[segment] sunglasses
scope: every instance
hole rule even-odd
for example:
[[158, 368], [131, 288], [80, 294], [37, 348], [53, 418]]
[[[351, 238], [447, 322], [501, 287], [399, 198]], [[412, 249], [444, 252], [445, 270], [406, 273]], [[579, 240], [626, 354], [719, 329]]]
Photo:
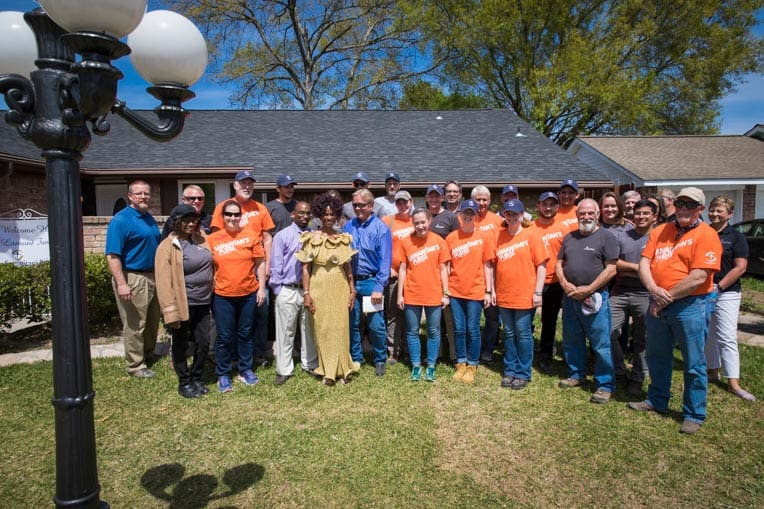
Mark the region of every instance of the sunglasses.
[[363, 208], [367, 206], [369, 204], [367, 203], [352, 203], [352, 207], [355, 208]]
[[362, 187], [367, 185], [367, 183], [359, 180], [353, 182], [353, 186], [356, 188]]
[[678, 209], [697, 209], [701, 204], [697, 202], [689, 201], [674, 201], [674, 206]]
[[183, 196], [183, 199], [189, 201], [203, 201], [205, 197], [201, 196]]
[[226, 217], [240, 217], [242, 214], [239, 212], [223, 212], [223, 215]]

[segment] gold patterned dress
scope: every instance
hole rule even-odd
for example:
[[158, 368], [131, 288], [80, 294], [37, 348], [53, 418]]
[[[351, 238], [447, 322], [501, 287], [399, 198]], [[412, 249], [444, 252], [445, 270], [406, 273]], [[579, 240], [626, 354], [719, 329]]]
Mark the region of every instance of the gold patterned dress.
[[356, 370], [349, 352], [349, 314], [348, 303], [350, 296], [350, 287], [343, 267], [357, 251], [350, 248], [351, 238], [350, 234], [340, 233], [330, 236], [319, 232], [304, 232], [300, 237], [303, 248], [294, 254], [302, 263], [311, 263], [309, 291], [317, 310], [311, 316], [315, 342], [318, 354], [318, 367], [316, 373], [331, 380], [346, 377]]

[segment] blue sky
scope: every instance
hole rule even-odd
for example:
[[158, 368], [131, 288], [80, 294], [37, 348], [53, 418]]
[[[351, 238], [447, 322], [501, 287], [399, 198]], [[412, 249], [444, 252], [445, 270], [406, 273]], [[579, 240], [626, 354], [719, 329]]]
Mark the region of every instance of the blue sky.
[[[738, 85], [736, 92], [725, 97], [721, 102], [721, 134], [742, 134], [758, 123], [764, 123], [764, 74], [759, 74], [746, 76], [744, 83]], [[128, 106], [134, 109], [152, 109], [157, 105], [156, 100], [144, 91], [148, 85], [134, 70], [129, 61], [129, 56], [113, 62], [125, 75], [119, 86], [119, 97], [127, 102]], [[233, 90], [232, 86], [225, 86], [215, 83], [209, 71], [192, 88], [197, 97], [184, 104], [189, 109], [231, 109], [229, 98]], [[38, 6], [34, 0], [2, 0], [2, 10], [28, 11]], [[755, 30], [758, 36], [764, 34], [764, 10], [758, 17], [760, 21]], [[149, 0], [149, 10], [160, 9], [160, 2], [156, 0]]]

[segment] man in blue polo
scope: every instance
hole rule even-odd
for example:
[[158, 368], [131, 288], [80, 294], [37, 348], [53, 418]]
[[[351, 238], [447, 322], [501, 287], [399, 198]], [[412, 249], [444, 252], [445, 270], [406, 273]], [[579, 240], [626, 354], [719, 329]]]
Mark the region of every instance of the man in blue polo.
[[118, 310], [123, 326], [124, 347], [128, 373], [138, 378], [151, 378], [156, 375], [145, 363], [153, 357], [160, 315], [160, 310], [155, 290], [154, 269], [154, 261], [156, 250], [160, 240], [160, 231], [152, 215], [148, 212], [151, 195], [151, 187], [145, 181], [137, 180], [128, 185], [128, 206], [116, 214], [108, 225], [105, 252], [112, 277], [112, 284]]
[[[354, 362], [363, 363], [360, 325], [364, 299], [369, 300], [368, 304], [380, 306], [383, 302], [383, 292], [390, 275], [392, 248], [392, 238], [390, 230], [385, 223], [373, 213], [374, 195], [367, 189], [363, 188], [353, 193], [351, 204], [356, 216], [345, 224], [343, 230], [352, 236], [352, 248], [359, 252], [351, 259], [356, 293], [356, 301], [350, 313], [350, 353]], [[387, 356], [384, 312], [380, 310], [366, 313], [366, 321], [369, 331], [369, 337], [374, 350], [373, 359], [376, 376], [384, 376]]]

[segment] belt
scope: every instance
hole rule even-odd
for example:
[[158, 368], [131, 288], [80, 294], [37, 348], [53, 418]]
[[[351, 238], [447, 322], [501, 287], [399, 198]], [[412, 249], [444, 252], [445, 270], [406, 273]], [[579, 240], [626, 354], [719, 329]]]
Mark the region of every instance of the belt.
[[362, 280], [366, 280], [371, 279], [376, 277], [376, 274], [371, 274], [367, 275], [356, 275], [355, 274], [354, 279], [358, 281]]
[[302, 284], [300, 283], [284, 283], [279, 286], [286, 287], [288, 287], [294, 289], [302, 289]]

